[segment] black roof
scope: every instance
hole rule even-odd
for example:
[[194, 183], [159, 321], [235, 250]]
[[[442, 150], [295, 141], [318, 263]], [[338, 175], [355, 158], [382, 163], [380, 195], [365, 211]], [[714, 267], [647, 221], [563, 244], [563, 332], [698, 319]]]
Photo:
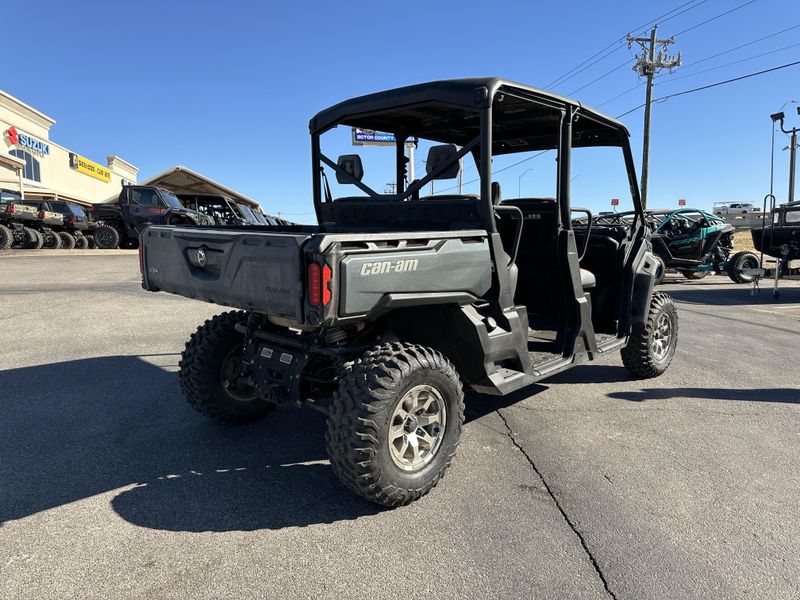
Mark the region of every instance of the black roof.
[[311, 119], [309, 126], [312, 134], [320, 134], [336, 125], [345, 125], [464, 145], [479, 134], [479, 109], [492, 102], [494, 109], [494, 154], [551, 148], [557, 144], [559, 109], [569, 106], [576, 108], [579, 117], [574, 126], [574, 146], [618, 145], [620, 131], [627, 137], [628, 131], [621, 122], [583, 105], [578, 101], [526, 85], [496, 77], [436, 81], [403, 87], [358, 97], [339, 103], [320, 112]]

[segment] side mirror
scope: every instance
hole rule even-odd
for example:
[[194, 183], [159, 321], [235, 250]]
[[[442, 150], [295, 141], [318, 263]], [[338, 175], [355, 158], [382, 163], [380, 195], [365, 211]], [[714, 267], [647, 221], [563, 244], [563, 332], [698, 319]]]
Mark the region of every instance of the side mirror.
[[355, 153], [350, 155], [342, 155], [337, 158], [337, 167], [347, 173], [350, 177], [345, 176], [337, 168], [336, 175], [337, 182], [341, 184], [351, 184], [354, 180], [361, 181], [364, 174], [362, 162], [360, 156]]
[[425, 168], [428, 175], [447, 165], [434, 179], [452, 179], [457, 177], [460, 171], [460, 164], [456, 157], [458, 153], [457, 147], [452, 144], [432, 146], [429, 150]]

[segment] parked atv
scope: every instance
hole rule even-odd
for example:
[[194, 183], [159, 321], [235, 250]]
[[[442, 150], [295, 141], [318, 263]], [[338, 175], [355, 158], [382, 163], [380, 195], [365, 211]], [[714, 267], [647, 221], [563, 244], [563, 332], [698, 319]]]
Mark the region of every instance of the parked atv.
[[[735, 283], [746, 283], [753, 279], [742, 270], [758, 264], [758, 258], [751, 252], [734, 253], [734, 227], [719, 217], [698, 209], [687, 208], [678, 210], [649, 210], [645, 212], [645, 219], [651, 231], [653, 250], [659, 261], [657, 283], [661, 282], [667, 270], [677, 271], [687, 279], [698, 280], [713, 272], [727, 274]], [[616, 223], [630, 225], [633, 220], [633, 212], [607, 214], [594, 219], [595, 223]]]
[[95, 223], [94, 242], [99, 249], [126, 248], [134, 248], [138, 246], [139, 234], [150, 225], [175, 225], [194, 226], [204, 224], [213, 224], [212, 220], [196, 211], [183, 207], [178, 198], [171, 192], [165, 189], [151, 186], [123, 186], [117, 201], [111, 204], [98, 204], [93, 207], [93, 219]]
[[6, 190], [0, 190], [0, 250], [6, 250], [12, 248], [24, 248], [33, 249], [42, 247], [42, 238], [37, 230], [38, 222], [38, 213], [37, 209], [24, 205], [20, 194]]
[[[671, 297], [653, 292], [656, 264], [642, 210], [627, 130], [622, 123], [568, 99], [521, 84], [494, 78], [432, 82], [369, 95], [340, 103], [311, 118], [313, 197], [319, 226], [286, 225], [263, 228], [149, 226], [142, 234], [141, 263], [143, 287], [237, 307], [208, 320], [191, 336], [180, 362], [180, 385], [193, 409], [224, 423], [244, 423], [263, 417], [278, 404], [302, 403], [328, 415], [326, 443], [334, 472], [351, 490], [376, 503], [396, 507], [420, 498], [437, 484], [455, 455], [464, 419], [464, 385], [482, 394], [506, 395], [583, 362], [620, 349], [623, 365], [634, 377], [649, 378], [663, 374], [675, 356], [679, 319]], [[571, 206], [570, 158], [574, 148], [616, 147], [622, 157], [637, 219], [627, 228], [592, 227], [591, 213]], [[320, 149], [323, 135], [340, 124], [394, 133], [397, 193], [382, 194], [365, 184], [361, 156], [354, 154], [331, 159]], [[553, 150], [552, 179], [558, 196], [501, 200], [500, 185], [492, 180], [492, 156]], [[456, 194], [425, 196], [422, 191], [433, 181], [458, 178], [461, 160], [471, 157], [480, 177], [480, 195]], [[405, 141], [410, 135], [431, 142], [424, 177], [406, 184]], [[327, 176], [334, 173], [339, 186], [362, 193], [332, 196]], [[572, 211], [588, 213], [588, 225], [579, 232], [573, 229]]]

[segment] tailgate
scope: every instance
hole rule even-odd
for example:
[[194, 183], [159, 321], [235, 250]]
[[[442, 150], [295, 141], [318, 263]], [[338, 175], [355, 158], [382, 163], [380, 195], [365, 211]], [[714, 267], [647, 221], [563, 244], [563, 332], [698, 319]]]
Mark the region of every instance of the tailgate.
[[311, 234], [250, 231], [227, 228], [221, 229], [150, 226], [142, 234], [142, 258], [143, 288], [152, 291], [165, 291], [188, 297], [276, 316], [286, 317], [302, 323], [303, 291], [302, 246]]

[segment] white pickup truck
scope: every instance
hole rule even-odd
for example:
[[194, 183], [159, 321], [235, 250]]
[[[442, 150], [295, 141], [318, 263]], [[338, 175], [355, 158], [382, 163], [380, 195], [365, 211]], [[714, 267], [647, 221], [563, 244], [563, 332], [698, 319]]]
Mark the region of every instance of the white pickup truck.
[[715, 203], [713, 209], [713, 213], [718, 216], [725, 216], [751, 213], [760, 211], [759, 208], [748, 202], [727, 202], [723, 203]]

